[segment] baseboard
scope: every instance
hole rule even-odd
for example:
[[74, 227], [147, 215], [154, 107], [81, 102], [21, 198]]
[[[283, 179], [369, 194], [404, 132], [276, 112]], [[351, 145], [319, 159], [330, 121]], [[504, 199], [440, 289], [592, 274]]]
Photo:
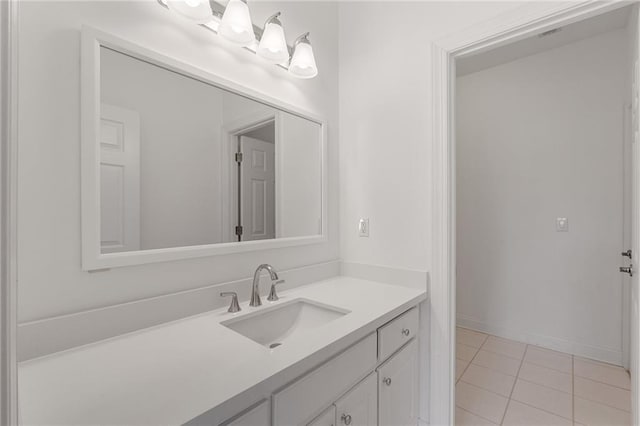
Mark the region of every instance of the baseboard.
[[[191, 290], [179, 292], [61, 316], [19, 324], [18, 329], [18, 360], [23, 361], [132, 332], [223, 307], [229, 301], [218, 296], [221, 291], [237, 291], [240, 300], [249, 300], [252, 277], [236, 281], [216, 284]], [[340, 275], [340, 262], [336, 261], [310, 265], [279, 272], [280, 277], [287, 281], [281, 287], [285, 290]]]
[[429, 275], [427, 271], [404, 269], [385, 266], [342, 261], [341, 266], [341, 275], [373, 281], [415, 288], [428, 288], [429, 280]]
[[494, 335], [500, 337], [534, 345], [582, 357], [609, 363], [622, 366], [622, 351], [604, 347], [584, 344], [550, 336], [534, 334], [519, 330], [487, 323], [462, 315], [458, 314], [456, 319], [458, 326]]

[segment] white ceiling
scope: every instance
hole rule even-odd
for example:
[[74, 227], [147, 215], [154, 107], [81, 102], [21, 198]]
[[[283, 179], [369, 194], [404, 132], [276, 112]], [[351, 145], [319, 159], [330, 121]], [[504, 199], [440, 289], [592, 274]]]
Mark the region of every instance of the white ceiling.
[[543, 37], [535, 36], [502, 46], [492, 50], [456, 59], [456, 74], [460, 76], [476, 72], [544, 51], [617, 29], [624, 28], [627, 24], [631, 6], [627, 6], [607, 13], [562, 27], [560, 31]]

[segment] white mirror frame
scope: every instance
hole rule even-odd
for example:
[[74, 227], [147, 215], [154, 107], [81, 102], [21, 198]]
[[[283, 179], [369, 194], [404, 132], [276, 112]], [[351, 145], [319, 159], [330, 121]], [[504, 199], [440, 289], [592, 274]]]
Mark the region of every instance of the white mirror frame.
[[[90, 27], [83, 27], [81, 39], [81, 205], [82, 227], [82, 269], [87, 271], [175, 260], [322, 243], [328, 241], [328, 204], [327, 125], [324, 119], [262, 93], [149, 49], [140, 46]], [[100, 47], [105, 47], [237, 94], [319, 124], [321, 135], [321, 225], [322, 233], [317, 235], [253, 241], [221, 243], [114, 253], [100, 253], [100, 151], [99, 147], [100, 127]]]

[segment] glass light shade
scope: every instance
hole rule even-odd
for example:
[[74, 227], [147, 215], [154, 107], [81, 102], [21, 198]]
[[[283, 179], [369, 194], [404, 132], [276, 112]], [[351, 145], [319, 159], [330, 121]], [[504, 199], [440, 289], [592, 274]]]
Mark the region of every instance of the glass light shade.
[[281, 24], [274, 22], [269, 22], [266, 25], [258, 47], [257, 54], [269, 61], [275, 64], [280, 64], [289, 59], [289, 53], [286, 42], [284, 31]]
[[209, 0], [167, 0], [166, 4], [170, 10], [185, 18], [197, 23], [202, 24], [209, 23], [212, 19], [212, 12]]
[[295, 45], [295, 49], [289, 66], [289, 72], [295, 76], [301, 78], [312, 78], [316, 76], [318, 72], [311, 44], [307, 40], [303, 40]]
[[247, 4], [241, 0], [230, 0], [225, 9], [221, 22], [219, 30], [219, 34], [228, 40], [242, 46], [247, 46], [251, 44], [255, 41], [255, 36], [251, 19]]

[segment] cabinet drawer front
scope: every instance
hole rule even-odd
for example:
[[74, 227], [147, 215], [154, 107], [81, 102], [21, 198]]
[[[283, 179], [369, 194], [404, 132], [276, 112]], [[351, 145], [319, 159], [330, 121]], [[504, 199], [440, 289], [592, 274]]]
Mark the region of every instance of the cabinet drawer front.
[[385, 325], [378, 329], [378, 352], [379, 360], [383, 361], [411, 339], [417, 335], [419, 323], [418, 307], [412, 309], [397, 317]]
[[416, 425], [418, 420], [418, 402], [419, 382], [418, 345], [416, 340], [414, 339], [378, 369], [379, 403], [379, 425]]
[[376, 364], [376, 333], [372, 334], [286, 388], [273, 395], [274, 425], [291, 426], [302, 425], [307, 422], [323, 408], [329, 406], [338, 397], [368, 372], [374, 369]]

